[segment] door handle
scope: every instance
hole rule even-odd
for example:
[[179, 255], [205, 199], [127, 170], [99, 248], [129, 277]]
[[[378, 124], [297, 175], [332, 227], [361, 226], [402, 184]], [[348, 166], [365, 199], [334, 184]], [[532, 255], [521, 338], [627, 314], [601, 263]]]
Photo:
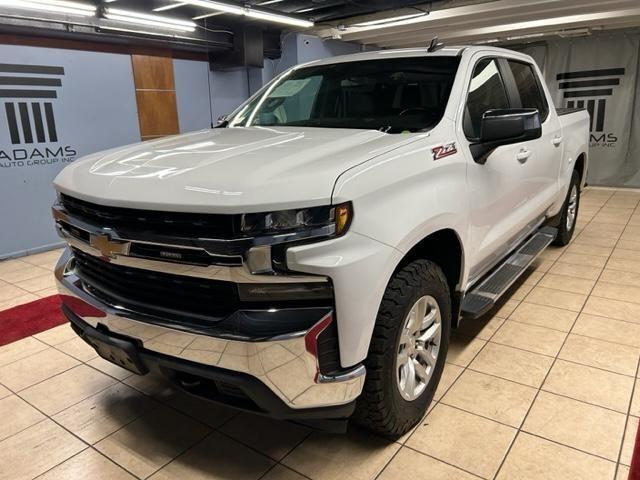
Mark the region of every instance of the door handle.
[[552, 141], [553, 145], [557, 147], [558, 146], [562, 143], [563, 139], [563, 137], [561, 136], [555, 136]]
[[518, 160], [522, 163], [526, 162], [529, 158], [531, 154], [531, 151], [527, 149], [521, 149], [517, 154], [516, 156], [517, 160]]

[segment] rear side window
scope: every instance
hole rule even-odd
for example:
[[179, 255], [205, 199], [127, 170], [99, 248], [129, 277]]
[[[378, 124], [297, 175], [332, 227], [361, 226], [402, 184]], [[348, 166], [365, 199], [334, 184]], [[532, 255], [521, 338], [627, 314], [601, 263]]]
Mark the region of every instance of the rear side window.
[[535, 108], [539, 111], [541, 119], [546, 119], [548, 112], [548, 107], [545, 97], [537, 80], [536, 75], [531, 65], [517, 61], [509, 60], [508, 63], [516, 83], [517, 89], [521, 100], [522, 108]]
[[464, 131], [466, 136], [471, 139], [479, 138], [481, 122], [483, 116], [486, 111], [494, 109], [502, 109], [509, 108], [509, 103], [504, 83], [500, 73], [496, 59], [488, 58], [479, 61], [474, 68], [472, 79], [470, 83], [464, 118]]

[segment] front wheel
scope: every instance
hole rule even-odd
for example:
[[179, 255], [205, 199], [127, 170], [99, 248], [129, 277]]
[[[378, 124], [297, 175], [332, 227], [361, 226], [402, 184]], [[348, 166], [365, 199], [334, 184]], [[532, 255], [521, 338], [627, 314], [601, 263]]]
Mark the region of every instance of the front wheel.
[[578, 172], [574, 169], [572, 176], [567, 196], [564, 203], [558, 227], [558, 233], [553, 243], [554, 245], [563, 246], [569, 244], [575, 230], [579, 207], [580, 197], [579, 185], [580, 181]]
[[422, 419], [433, 397], [443, 371], [449, 341], [451, 320], [451, 304], [448, 284], [441, 269], [435, 263], [425, 260], [416, 260], [394, 274], [385, 292], [377, 318], [366, 363], [367, 374], [363, 392], [358, 399], [355, 415], [356, 421], [375, 432], [395, 437], [407, 432]]

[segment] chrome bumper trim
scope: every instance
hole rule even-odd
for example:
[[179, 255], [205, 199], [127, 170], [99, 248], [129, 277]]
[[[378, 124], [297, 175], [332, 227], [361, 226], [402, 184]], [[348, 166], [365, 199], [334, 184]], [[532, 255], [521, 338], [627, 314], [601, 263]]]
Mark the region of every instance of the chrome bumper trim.
[[261, 341], [240, 341], [193, 333], [132, 319], [126, 310], [105, 304], [88, 293], [81, 287], [78, 277], [69, 268], [70, 252], [67, 248], [56, 267], [55, 273], [58, 289], [66, 306], [85, 322], [95, 328], [100, 324], [108, 328], [112, 332], [140, 340], [145, 350], [204, 365], [249, 374], [262, 382], [271, 390], [290, 408], [299, 409], [341, 405], [351, 402], [360, 395], [364, 384], [365, 367], [361, 365], [335, 376], [322, 375], [319, 370], [315, 339], [334, 320], [328, 315], [307, 331], [283, 335]]

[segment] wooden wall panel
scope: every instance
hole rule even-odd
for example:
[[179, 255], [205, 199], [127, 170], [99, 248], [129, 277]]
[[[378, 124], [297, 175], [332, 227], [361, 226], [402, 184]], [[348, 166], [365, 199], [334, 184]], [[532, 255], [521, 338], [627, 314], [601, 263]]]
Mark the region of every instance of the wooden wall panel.
[[179, 128], [173, 68], [173, 61], [170, 55], [153, 55], [131, 54], [140, 129], [140, 133], [143, 140], [179, 133]]

